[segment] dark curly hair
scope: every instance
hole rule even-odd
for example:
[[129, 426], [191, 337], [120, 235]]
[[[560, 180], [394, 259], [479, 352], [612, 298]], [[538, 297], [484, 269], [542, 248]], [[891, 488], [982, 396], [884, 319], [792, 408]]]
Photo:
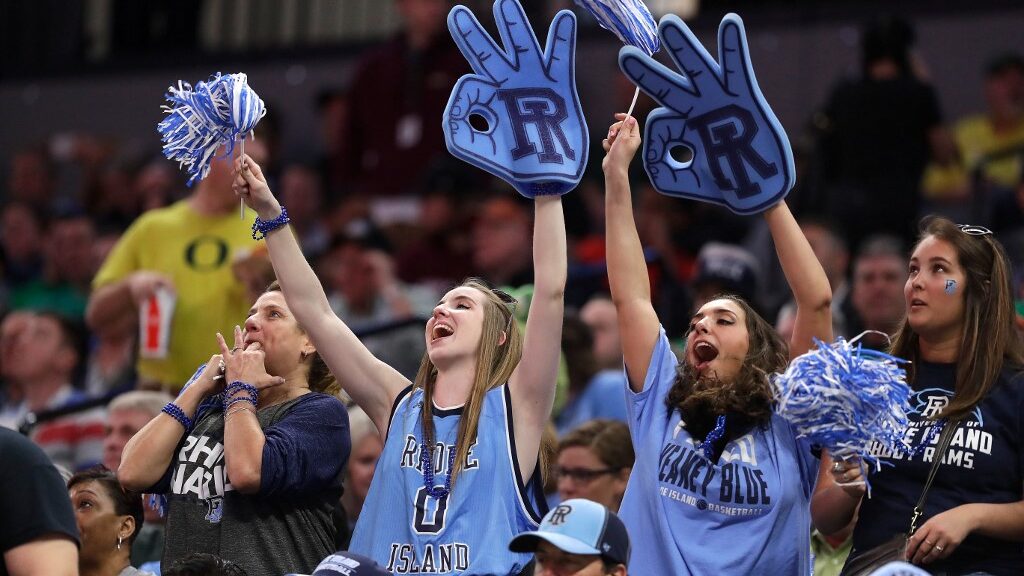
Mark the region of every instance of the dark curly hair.
[[767, 424], [771, 416], [773, 397], [769, 375], [785, 370], [788, 363], [788, 346], [769, 323], [756, 313], [746, 301], [734, 294], [716, 295], [713, 299], [726, 299], [736, 303], [744, 312], [748, 338], [748, 349], [738, 374], [730, 381], [722, 381], [715, 377], [699, 376], [693, 367], [684, 360], [680, 362], [676, 379], [665, 400], [670, 410], [679, 410], [688, 431], [695, 438], [704, 438], [713, 427], [718, 415], [728, 414], [725, 433], [727, 440], [737, 438], [755, 426]]

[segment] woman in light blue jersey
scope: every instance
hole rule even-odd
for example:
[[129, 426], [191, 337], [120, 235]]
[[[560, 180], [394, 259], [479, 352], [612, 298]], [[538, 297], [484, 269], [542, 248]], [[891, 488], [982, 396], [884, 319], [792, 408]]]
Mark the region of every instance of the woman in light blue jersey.
[[[540, 462], [542, 434], [552, 408], [559, 357], [567, 258], [564, 218], [559, 196], [542, 196], [535, 199], [534, 252], [535, 285], [524, 337], [514, 318], [515, 300], [473, 278], [447, 292], [439, 301], [425, 327], [426, 352], [414, 383], [374, 356], [332, 311], [321, 285], [286, 225], [267, 232], [266, 239], [273, 265], [291, 309], [345, 389], [374, 422], [385, 443], [349, 549], [368, 556], [396, 574], [517, 574], [531, 557], [508, 551], [506, 544], [515, 534], [535, 528], [544, 512]], [[287, 217], [270, 191], [258, 165], [243, 157], [238, 161], [235, 188], [264, 223]]]
[[628, 383], [627, 405], [636, 461], [619, 511], [635, 545], [629, 569], [636, 574], [810, 574], [809, 503], [816, 475], [817, 459], [787, 421], [772, 412], [772, 395], [767, 375], [784, 370], [790, 358], [809, 350], [813, 338], [831, 341], [830, 287], [823, 270], [784, 201], [763, 213], [798, 306], [795, 329], [789, 347], [747, 303], [735, 296], [723, 295], [703, 305], [691, 319], [683, 361], [676, 360], [652, 304], [647, 270], [634, 219], [627, 171], [641, 140], [636, 121], [619, 114], [604, 143], [605, 151], [607, 257], [611, 292], [617, 310]]

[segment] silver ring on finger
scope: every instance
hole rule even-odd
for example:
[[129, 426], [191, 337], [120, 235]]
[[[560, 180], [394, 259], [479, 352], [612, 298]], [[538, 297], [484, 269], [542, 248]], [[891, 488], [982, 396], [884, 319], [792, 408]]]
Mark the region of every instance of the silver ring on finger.
[[944, 550], [944, 547], [939, 545], [935, 545], [934, 548], [934, 550], [941, 552]]
[[835, 472], [839, 472], [841, 468], [841, 465], [839, 461], [835, 461], [832, 466], [832, 471]]

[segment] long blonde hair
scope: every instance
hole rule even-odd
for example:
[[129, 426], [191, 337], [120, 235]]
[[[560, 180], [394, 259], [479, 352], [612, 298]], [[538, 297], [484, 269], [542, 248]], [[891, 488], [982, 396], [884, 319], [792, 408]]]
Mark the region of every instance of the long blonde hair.
[[[470, 446], [477, 436], [477, 429], [485, 395], [489, 391], [507, 382], [522, 358], [522, 334], [514, 317], [513, 304], [505, 302], [486, 282], [477, 278], [470, 278], [463, 281], [460, 286], [473, 288], [485, 295], [484, 317], [473, 385], [468, 399], [463, 408], [457, 435], [455, 458], [451, 475], [453, 486], [467, 459]], [[434, 443], [434, 431], [432, 409], [432, 398], [438, 370], [425, 353], [413, 385], [425, 391], [421, 409], [421, 419], [424, 436], [420, 450], [430, 450]], [[508, 329], [503, 343], [501, 336]]]

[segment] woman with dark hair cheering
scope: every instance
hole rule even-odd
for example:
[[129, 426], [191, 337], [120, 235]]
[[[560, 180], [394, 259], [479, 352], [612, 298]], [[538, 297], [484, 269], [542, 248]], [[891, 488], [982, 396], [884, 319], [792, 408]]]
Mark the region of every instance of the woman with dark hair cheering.
[[336, 550], [343, 468], [350, 452], [347, 412], [337, 396], [338, 385], [275, 283], [255, 301], [243, 329], [236, 327], [232, 349], [217, 335], [222, 350], [200, 369], [175, 400], [126, 444], [118, 474], [123, 487], [166, 496], [168, 513], [163, 563], [164, 567], [192, 552], [206, 552], [236, 563], [252, 576], [312, 571], [319, 559]]
[[[955, 224], [943, 218], [924, 219], [920, 236], [909, 261], [909, 276], [904, 289], [907, 313], [891, 345], [892, 354], [908, 359], [908, 381], [913, 389], [911, 425], [904, 440], [912, 446], [909, 456], [877, 451], [884, 465], [870, 476], [872, 495], [865, 500], [859, 462], [836, 462], [824, 457], [812, 509], [816, 525], [824, 531], [847, 524], [860, 507], [849, 561], [896, 536], [907, 533], [934, 461], [940, 459], [915, 530], [907, 542], [907, 559], [939, 574], [1019, 574], [1024, 566], [1024, 348], [1015, 327], [1010, 265], [1003, 248], [988, 229]], [[941, 433], [949, 428], [948, 447], [941, 451]]]
[[638, 574], [810, 574], [809, 505], [818, 463], [810, 448], [787, 421], [773, 412], [769, 374], [783, 371], [790, 359], [810, 349], [814, 338], [831, 341], [831, 292], [825, 273], [784, 201], [764, 212], [784, 272], [797, 302], [796, 325], [788, 348], [772, 327], [739, 297], [725, 294], [704, 304], [691, 318], [683, 362], [677, 361], [652, 304], [646, 264], [633, 217], [628, 172], [630, 162], [641, 141], [636, 120], [619, 114], [605, 141], [606, 223], [609, 282], [617, 310], [628, 383], [627, 406], [636, 460], [619, 512], [635, 543], [629, 570]]
[[129, 563], [132, 544], [143, 524], [143, 511], [141, 494], [123, 490], [114, 473], [101, 466], [75, 473], [69, 480], [67, 486], [81, 540], [81, 547], [79, 555], [79, 569], [81, 576], [151, 576], [151, 573], [134, 569]]

